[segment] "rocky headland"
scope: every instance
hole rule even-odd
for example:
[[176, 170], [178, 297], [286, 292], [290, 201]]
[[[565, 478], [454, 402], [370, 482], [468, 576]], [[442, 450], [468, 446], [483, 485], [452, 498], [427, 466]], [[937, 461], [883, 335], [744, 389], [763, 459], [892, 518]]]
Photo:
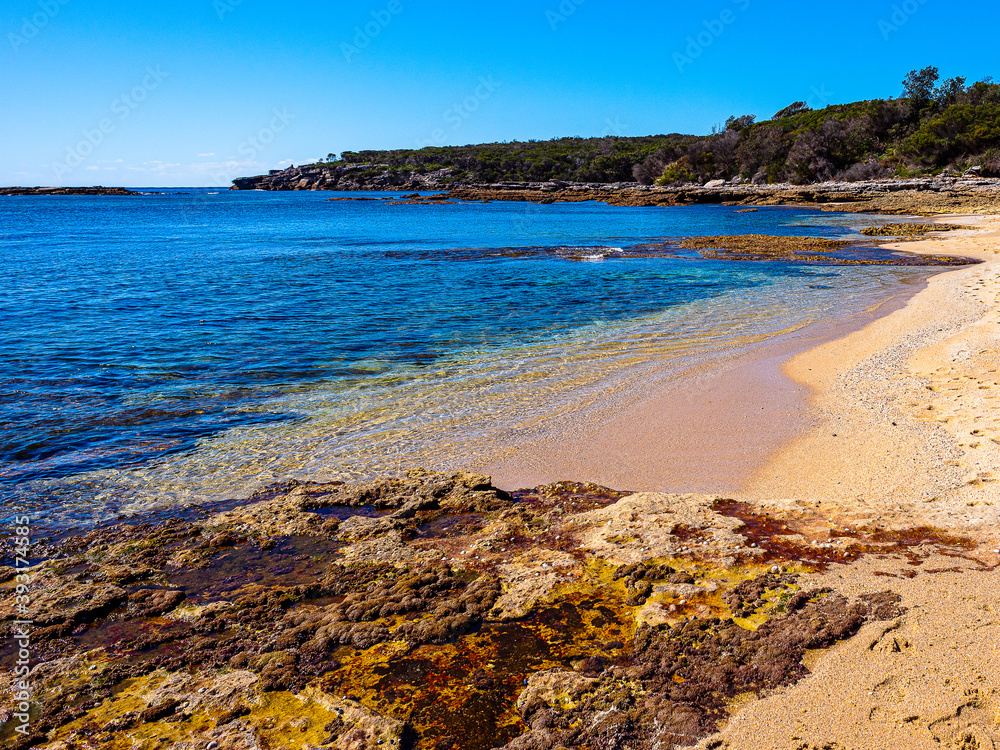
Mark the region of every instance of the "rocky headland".
[[473, 184], [454, 177], [452, 170], [446, 169], [426, 174], [373, 169], [372, 165], [312, 165], [290, 168], [265, 175], [235, 179], [232, 190], [290, 191], [297, 190], [425, 192], [442, 191], [430, 196], [409, 196], [410, 202], [431, 204], [449, 200], [472, 201], [523, 201], [544, 204], [567, 202], [596, 201], [618, 206], [677, 206], [703, 204], [719, 204], [752, 206], [785, 205], [817, 206], [829, 210], [900, 214], [931, 215], [966, 212], [986, 213], [1000, 210], [1000, 179], [981, 178], [976, 175], [943, 175], [931, 178], [877, 180], [853, 182], [827, 182], [808, 185], [777, 184], [761, 185], [736, 180], [670, 187], [647, 186], [636, 183], [572, 183], [568, 182]]

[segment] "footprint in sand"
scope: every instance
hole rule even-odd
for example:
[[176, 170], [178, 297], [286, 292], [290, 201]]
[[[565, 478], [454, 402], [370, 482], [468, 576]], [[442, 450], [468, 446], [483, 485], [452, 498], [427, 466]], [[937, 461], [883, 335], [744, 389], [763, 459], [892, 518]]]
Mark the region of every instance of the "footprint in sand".
[[951, 750], [986, 750], [996, 748], [1000, 735], [992, 710], [977, 699], [956, 708], [955, 712], [930, 723], [928, 728], [935, 740], [944, 748]]
[[997, 481], [997, 475], [995, 472], [985, 471], [983, 472], [979, 472], [966, 478], [966, 484], [972, 486], [980, 486]]

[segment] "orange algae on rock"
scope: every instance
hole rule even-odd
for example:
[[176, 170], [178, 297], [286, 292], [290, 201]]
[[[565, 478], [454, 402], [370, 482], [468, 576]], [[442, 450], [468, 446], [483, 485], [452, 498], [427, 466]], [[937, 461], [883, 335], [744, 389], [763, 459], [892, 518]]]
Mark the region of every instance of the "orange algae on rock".
[[539, 602], [527, 617], [513, 622], [487, 621], [477, 632], [443, 645], [425, 645], [409, 651], [402, 643], [384, 644], [362, 652], [344, 648], [336, 654], [342, 668], [324, 677], [324, 690], [353, 697], [379, 714], [406, 719], [419, 737], [461, 737], [459, 747], [472, 749], [496, 747], [526, 731], [517, 708], [517, 699], [532, 674], [550, 669], [621, 659], [635, 635], [634, 608], [624, 603], [629, 594], [623, 582], [613, 581], [614, 568], [593, 560], [578, 581], [558, 587], [545, 602]]
[[[367, 747], [376, 744], [440, 750], [540, 746], [540, 726], [564, 747], [591, 747], [612, 741], [678, 743], [714, 732], [736, 696], [757, 695], [806, 675], [799, 656], [851, 636], [863, 623], [899, 612], [892, 593], [850, 601], [832, 591], [808, 589], [801, 574], [867, 555], [918, 561], [938, 552], [974, 559], [973, 542], [932, 528], [880, 529], [867, 518], [844, 524], [804, 506], [775, 511], [705, 496], [629, 495], [589, 485], [563, 483], [507, 495], [490, 487], [483, 477], [416, 472], [402, 479], [354, 487], [295, 483], [261, 494], [243, 515], [238, 508], [202, 521], [102, 529], [64, 546], [64, 556], [39, 568], [51, 595], [86, 604], [90, 593], [115, 590], [105, 609], [80, 608], [71, 620], [50, 624], [38, 642], [48, 665], [36, 675], [43, 701], [33, 744], [65, 742], [107, 747], [219, 742], [221, 747]], [[277, 509], [278, 526], [264, 512]]]

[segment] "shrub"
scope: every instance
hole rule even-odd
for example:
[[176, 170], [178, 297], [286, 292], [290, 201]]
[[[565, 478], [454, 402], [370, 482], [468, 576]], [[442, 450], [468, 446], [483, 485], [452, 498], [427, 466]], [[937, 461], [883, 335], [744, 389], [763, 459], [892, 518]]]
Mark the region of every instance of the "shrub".
[[878, 160], [871, 159], [863, 163], [859, 162], [849, 167], [837, 175], [837, 179], [852, 182], [882, 179], [892, 176], [894, 174], [894, 170], [888, 167]]
[[761, 182], [773, 182], [777, 180], [784, 166], [792, 142], [781, 128], [773, 125], [759, 125], [743, 132], [736, 156], [739, 173], [745, 176], [755, 176], [762, 175]]
[[795, 102], [781, 110], [773, 116], [772, 120], [777, 120], [786, 118], [806, 112], [813, 111], [804, 102], [798, 101], [800, 102]]
[[834, 160], [834, 151], [840, 144], [845, 133], [845, 127], [837, 120], [826, 120], [819, 129], [799, 135], [789, 153], [784, 174], [786, 179], [795, 184], [826, 181], [832, 178], [836, 170], [836, 164]]
[[725, 130], [740, 132], [748, 128], [754, 124], [757, 116], [750, 114], [738, 117], [732, 116], [728, 118], [725, 124]]
[[657, 181], [657, 185], [664, 186], [682, 184], [696, 181], [696, 176], [689, 168], [687, 157], [685, 156], [670, 164], [666, 167], [662, 175]]
[[904, 150], [926, 162], [943, 166], [949, 162], [1000, 146], [1000, 106], [989, 104], [973, 105], [961, 104], [949, 107], [937, 116], [926, 119], [921, 125], [904, 143]]
[[983, 176], [996, 177], [1000, 177], [1000, 149], [990, 149], [982, 158], [980, 163], [982, 168], [982, 172]]

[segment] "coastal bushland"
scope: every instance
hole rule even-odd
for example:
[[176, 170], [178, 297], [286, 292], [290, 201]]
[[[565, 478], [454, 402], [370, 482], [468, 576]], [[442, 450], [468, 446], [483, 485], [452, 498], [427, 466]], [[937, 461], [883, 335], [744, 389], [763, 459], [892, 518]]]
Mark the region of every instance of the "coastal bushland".
[[830, 106], [814, 110], [803, 102], [794, 102], [766, 120], [758, 121], [755, 115], [732, 116], [708, 135], [667, 134], [639, 137], [557, 138], [552, 140], [435, 147], [417, 149], [348, 151], [330, 155], [318, 165], [333, 170], [369, 168], [374, 176], [388, 171], [401, 177], [437, 173], [442, 183], [565, 182], [602, 183], [631, 182], [666, 185], [701, 184], [718, 179], [765, 184], [781, 182], [808, 184], [833, 179], [850, 181], [929, 175], [973, 169], [983, 176], [1000, 176], [1000, 85], [988, 78], [970, 85], [963, 76], [942, 80], [939, 70], [932, 66], [907, 74], [900, 96]]

